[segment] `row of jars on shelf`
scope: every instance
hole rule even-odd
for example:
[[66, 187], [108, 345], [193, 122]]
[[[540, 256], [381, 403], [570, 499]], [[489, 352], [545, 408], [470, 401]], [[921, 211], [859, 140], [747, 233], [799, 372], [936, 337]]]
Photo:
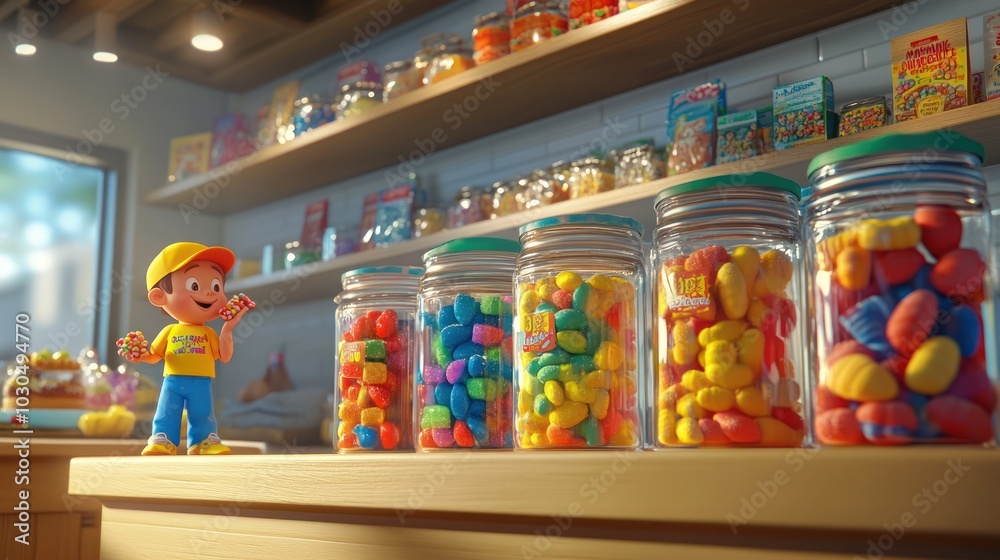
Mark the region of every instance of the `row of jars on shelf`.
[[379, 267], [348, 272], [337, 300], [336, 427], [338, 450], [457, 449], [486, 448], [797, 447], [813, 441], [829, 445], [893, 445], [916, 442], [995, 443], [997, 359], [989, 314], [992, 307], [990, 210], [982, 168], [983, 146], [963, 137], [949, 136], [947, 144], [933, 134], [887, 136], [823, 153], [809, 165], [809, 188], [766, 173], [714, 177], [668, 187], [655, 198], [657, 223], [651, 247], [643, 245], [643, 227], [631, 218], [600, 214], [569, 215], [535, 221], [521, 228], [519, 242], [487, 238], [458, 239], [425, 253], [423, 267]]

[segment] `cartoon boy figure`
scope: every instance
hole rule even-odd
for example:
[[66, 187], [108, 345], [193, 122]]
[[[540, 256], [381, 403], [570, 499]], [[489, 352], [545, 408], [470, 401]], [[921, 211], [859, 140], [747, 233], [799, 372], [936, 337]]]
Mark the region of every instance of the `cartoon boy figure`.
[[225, 275], [235, 263], [235, 255], [228, 248], [207, 246], [190, 242], [181, 242], [168, 245], [153, 260], [146, 273], [148, 300], [178, 322], [163, 328], [149, 346], [148, 351], [137, 358], [126, 356], [131, 361], [149, 363], [164, 361], [164, 379], [152, 425], [152, 434], [141, 455], [174, 455], [180, 440], [182, 410], [187, 409], [189, 455], [215, 455], [232, 453], [218, 436], [211, 383], [215, 375], [215, 361], [229, 362], [233, 354], [232, 332], [246, 311], [241, 309], [233, 319], [224, 323], [219, 334], [204, 324], [218, 317], [227, 300], [224, 291]]

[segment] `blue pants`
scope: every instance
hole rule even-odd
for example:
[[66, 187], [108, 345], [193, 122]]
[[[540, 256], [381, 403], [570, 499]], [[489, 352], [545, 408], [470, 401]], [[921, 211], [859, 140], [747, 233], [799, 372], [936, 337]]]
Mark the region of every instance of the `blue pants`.
[[194, 446], [206, 439], [210, 433], [217, 433], [217, 423], [215, 415], [211, 383], [213, 379], [209, 377], [177, 375], [167, 375], [164, 379], [152, 424], [152, 434], [164, 433], [173, 445], [179, 445], [182, 413], [186, 407], [188, 421], [187, 434], [188, 446]]

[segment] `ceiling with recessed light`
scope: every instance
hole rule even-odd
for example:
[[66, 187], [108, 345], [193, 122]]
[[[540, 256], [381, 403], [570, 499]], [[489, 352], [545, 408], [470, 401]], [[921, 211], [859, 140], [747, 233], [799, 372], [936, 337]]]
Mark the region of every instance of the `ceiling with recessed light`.
[[[162, 69], [176, 76], [224, 90], [240, 92], [268, 83], [296, 69], [341, 51], [343, 44], [352, 44], [358, 35], [374, 36], [445, 4], [450, 0], [421, 0], [410, 2], [398, 0], [0, 0], [0, 28], [4, 33], [26, 29], [24, 22], [34, 19], [40, 34], [46, 38], [78, 46], [95, 53], [95, 60], [112, 60], [98, 53], [113, 53], [119, 62], [141, 66], [160, 63]], [[31, 56], [37, 44], [26, 39], [27, 46], [11, 45], [19, 55]], [[112, 22], [110, 31], [101, 30], [101, 20]]]

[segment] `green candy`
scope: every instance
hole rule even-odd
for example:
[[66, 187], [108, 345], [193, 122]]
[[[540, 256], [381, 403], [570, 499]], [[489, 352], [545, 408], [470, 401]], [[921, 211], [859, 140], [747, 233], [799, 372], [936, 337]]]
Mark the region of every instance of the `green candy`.
[[560, 365], [549, 365], [541, 368], [537, 375], [537, 380], [543, 383], [552, 380], [557, 380], [559, 377], [560, 369]]
[[527, 373], [535, 377], [543, 366], [540, 357], [536, 357], [530, 361], [526, 368]]
[[487, 296], [482, 299], [480, 306], [480, 311], [485, 315], [490, 315], [494, 316], [511, 314], [512, 308], [511, 304], [506, 302], [499, 296]]
[[501, 348], [498, 346], [494, 347], [486, 348], [485, 357], [487, 364], [487, 372], [495, 373], [500, 371], [501, 357]]
[[381, 362], [385, 360], [387, 354], [386, 349], [385, 342], [379, 339], [365, 340], [365, 354], [366, 360], [377, 361]]
[[560, 331], [567, 330], [582, 330], [587, 324], [587, 319], [584, 313], [575, 309], [564, 309], [555, 313], [555, 323], [556, 329]]
[[451, 363], [452, 359], [451, 351], [445, 347], [442, 341], [440, 333], [435, 335], [432, 342], [432, 350], [435, 361], [438, 365], [446, 368]]
[[541, 416], [546, 416], [552, 411], [553, 405], [544, 394], [539, 394], [534, 398], [533, 407], [535, 413]]
[[566, 351], [558, 347], [554, 350], [544, 354], [539, 358], [540, 365], [542, 366], [561, 365], [569, 362], [572, 356]]
[[588, 340], [580, 331], [572, 330], [556, 332], [557, 343], [559, 347], [572, 354], [582, 354], [587, 350], [588, 344]]
[[575, 289], [572, 296], [572, 303], [574, 309], [582, 312], [586, 311], [586, 305], [589, 299], [592, 290], [591, 285], [585, 282]]
[[496, 399], [497, 393], [497, 384], [494, 380], [485, 378], [472, 378], [467, 381], [466, 387], [470, 398], [479, 400], [492, 401]]
[[591, 447], [601, 446], [605, 444], [602, 430], [599, 422], [595, 416], [589, 416], [588, 418], [579, 424], [580, 428], [580, 434], [585, 440], [587, 445]]
[[431, 405], [423, 408], [420, 421], [421, 429], [438, 428], [451, 428], [451, 417], [450, 410], [447, 406], [437, 405]]
[[547, 302], [541, 302], [536, 308], [534, 312], [536, 313], [547, 312], [555, 313], [558, 309], [554, 304]]
[[588, 373], [593, 370], [597, 369], [591, 356], [586, 354], [581, 354], [572, 357], [569, 364], [575, 372], [582, 373]]
[[544, 390], [544, 384], [535, 377], [530, 377], [525, 380], [525, 391], [532, 395], [542, 394]]

